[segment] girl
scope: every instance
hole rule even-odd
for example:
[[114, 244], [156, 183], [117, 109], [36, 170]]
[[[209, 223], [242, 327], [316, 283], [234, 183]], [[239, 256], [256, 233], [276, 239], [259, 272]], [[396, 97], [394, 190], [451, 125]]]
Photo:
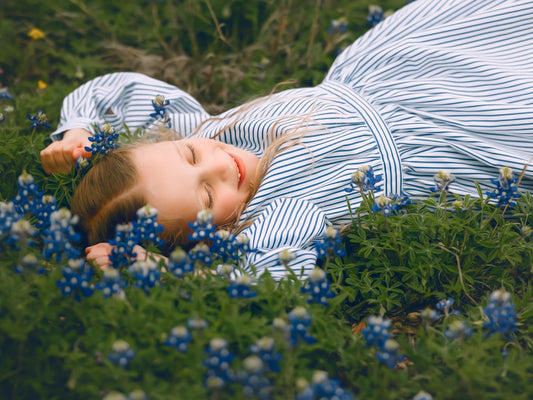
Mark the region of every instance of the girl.
[[[296, 271], [313, 269], [317, 256], [315, 243], [329, 225], [338, 228], [350, 222], [346, 196], [353, 208], [361, 202], [359, 191], [344, 192], [354, 171], [367, 165], [384, 178], [376, 194], [426, 196], [434, 185], [433, 177], [441, 170], [449, 170], [457, 177], [451, 188], [454, 193], [476, 195], [475, 180], [486, 189], [504, 165], [519, 173], [527, 165], [520, 189], [533, 191], [533, 167], [529, 165], [533, 152], [533, 3], [529, 0], [416, 0], [373, 28], [339, 55], [322, 83], [316, 87], [287, 90], [247, 104], [212, 119], [191, 96], [174, 87], [139, 74], [117, 73], [97, 78], [80, 87], [65, 99], [58, 129], [52, 135], [53, 143], [41, 153], [43, 166], [47, 172], [67, 171], [88, 144], [92, 124], [108, 123], [118, 130], [124, 125], [149, 129], [163, 116], [184, 139], [145, 144], [118, 150], [106, 156], [90, 170], [74, 195], [72, 208], [81, 218], [93, 244], [109, 239], [116, 223], [135, 218], [133, 212], [148, 202], [158, 209], [165, 236], [178, 242], [187, 232], [187, 225], [200, 209], [211, 208], [216, 224], [237, 227], [249, 238], [252, 249], [245, 260], [260, 272], [267, 268], [273, 276], [282, 277], [286, 271], [277, 259], [281, 250], [289, 249], [295, 257], [289, 264]], [[105, 266], [110, 245], [102, 244], [87, 248], [88, 257]], [[152, 103], [161, 108], [155, 114]]]

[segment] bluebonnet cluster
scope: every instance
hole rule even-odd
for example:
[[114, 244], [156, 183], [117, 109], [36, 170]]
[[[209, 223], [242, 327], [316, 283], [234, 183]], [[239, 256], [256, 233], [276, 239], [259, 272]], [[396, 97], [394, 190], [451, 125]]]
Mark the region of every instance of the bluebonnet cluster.
[[192, 339], [191, 335], [185, 326], [176, 326], [172, 328], [169, 337], [164, 341], [165, 345], [176, 348], [179, 352], [185, 353], [189, 346], [189, 344]]
[[0, 88], [0, 100], [5, 99], [11, 100], [14, 99], [14, 96], [10, 94], [7, 87], [3, 87], [5, 88]]
[[206, 378], [205, 382], [207, 387], [211, 389], [215, 389], [223, 387], [227, 383], [234, 381], [234, 374], [230, 367], [230, 363], [233, 361], [234, 357], [228, 348], [228, 343], [225, 339], [217, 338], [212, 338], [206, 350], [207, 358], [203, 361], [203, 365], [207, 368]]
[[344, 17], [342, 17], [338, 19], [331, 20], [330, 27], [327, 31], [329, 35], [330, 34], [343, 33], [347, 31], [347, 19]]
[[167, 113], [166, 107], [170, 104], [169, 100], [165, 100], [164, 96], [158, 94], [153, 101], [152, 99], [152, 105], [154, 109], [154, 113], [150, 113], [150, 117], [157, 119], [159, 118], [163, 120], [164, 123], [167, 128], [171, 128], [171, 122], [169, 117]]
[[203, 243], [198, 243], [189, 251], [189, 256], [192, 261], [199, 261], [206, 265], [210, 265], [213, 261], [211, 252], [210, 248], [207, 244]]
[[412, 400], [433, 400], [433, 399], [432, 395], [424, 391], [420, 391], [417, 395], [414, 396]]
[[102, 282], [100, 282], [95, 285], [98, 290], [102, 291], [105, 298], [113, 296], [120, 298], [124, 297], [124, 293], [123, 289], [127, 286], [127, 282], [123, 279], [118, 270], [113, 268], [107, 268], [103, 273], [102, 278]]
[[26, 219], [22, 218], [17, 220], [13, 222], [10, 227], [9, 235], [6, 240], [6, 244], [10, 245], [16, 250], [20, 250], [20, 245], [33, 245], [33, 238], [37, 232], [31, 223]]
[[188, 255], [184, 250], [177, 246], [170, 255], [166, 265], [167, 270], [177, 277], [180, 278], [186, 274], [194, 271], [194, 264], [191, 260]]
[[317, 250], [318, 254], [318, 258], [325, 258], [330, 254], [342, 257], [346, 254], [342, 246], [342, 239], [339, 232], [334, 227], [328, 226], [325, 230], [324, 234], [320, 239], [315, 242], [315, 246]]
[[498, 200], [498, 206], [505, 206], [507, 205], [512, 206], [516, 205], [515, 199], [520, 197], [520, 193], [517, 192], [518, 188], [518, 184], [519, 178], [515, 176], [512, 170], [508, 167], [500, 168], [500, 174], [498, 179], [490, 179], [496, 185], [496, 189], [491, 192], [485, 192], [490, 198]]
[[[36, 266], [40, 265], [40, 262], [36, 255], [32, 253], [23, 256], [20, 261], [15, 267], [15, 271], [18, 273], [23, 273], [25, 268], [29, 268], [31, 270], [36, 270]], [[45, 272], [45, 268], [41, 268], [36, 271], [40, 274], [41, 274]]]
[[349, 187], [344, 190], [349, 193], [353, 191], [358, 188], [364, 192], [369, 191], [376, 191], [380, 189], [376, 184], [382, 181], [382, 174], [374, 175], [373, 166], [363, 166], [353, 173]]
[[431, 309], [430, 307], [426, 307], [425, 309], [420, 312], [420, 316], [424, 325], [428, 326], [430, 325], [438, 319], [440, 318], [441, 314], [435, 310]]
[[366, 19], [368, 23], [372, 26], [376, 25], [384, 19], [384, 13], [383, 8], [377, 5], [369, 5], [368, 10], [367, 18]]
[[391, 214], [398, 211], [398, 205], [392, 201], [390, 197], [384, 195], [380, 195], [375, 201], [375, 202], [371, 209], [374, 213], [380, 212], [387, 217]]
[[131, 347], [127, 341], [121, 340], [116, 340], [112, 345], [112, 349], [107, 358], [112, 362], [122, 367], [127, 367], [129, 363], [134, 356], [135, 352]]
[[231, 298], [250, 298], [254, 297], [258, 294], [251, 290], [252, 279], [249, 274], [244, 274], [231, 281], [230, 285], [228, 287], [228, 292]]
[[305, 285], [300, 288], [303, 293], [309, 293], [309, 297], [307, 301], [310, 303], [315, 302], [326, 306], [329, 304], [327, 299], [334, 297], [335, 293], [330, 290], [330, 284], [327, 278], [325, 271], [317, 267], [312, 270], [309, 274], [308, 279]]
[[212, 223], [214, 217], [209, 209], [205, 209], [198, 212], [196, 221], [188, 224], [194, 230], [189, 236], [189, 240], [193, 241], [208, 240], [212, 240], [214, 237], [214, 232], [216, 228]]
[[239, 258], [239, 244], [236, 239], [234, 235], [230, 232], [226, 230], [219, 230], [214, 233], [213, 238], [213, 244], [211, 247], [211, 251], [218, 254], [222, 259], [223, 262], [233, 261], [237, 261]]
[[32, 115], [28, 114], [27, 117], [32, 123], [31, 128], [34, 129], [44, 128], [51, 129], [51, 127], [48, 123], [46, 114], [39, 110], [35, 116], [30, 116]]
[[10, 232], [12, 224], [21, 218], [21, 216], [16, 210], [15, 206], [13, 202], [0, 202], [0, 238], [5, 236]]
[[451, 184], [455, 181], [455, 177], [450, 172], [446, 171], [439, 171], [434, 177], [434, 183], [436, 185], [432, 188], [430, 188], [430, 191], [435, 193], [448, 192]]
[[487, 329], [489, 336], [495, 334], [500, 333], [507, 338], [510, 338], [517, 328], [516, 318], [517, 314], [514, 309], [514, 305], [511, 301], [511, 297], [510, 293], [504, 290], [496, 290], [489, 295], [489, 304], [485, 307], [484, 312], [488, 320], [483, 323], [483, 327]]
[[261, 399], [269, 399], [272, 391], [272, 385], [268, 378], [265, 375], [265, 369], [264, 364], [261, 358], [255, 355], [251, 355], [243, 360], [243, 369], [236, 374], [243, 387], [244, 398], [251, 398], [255, 397]]
[[133, 263], [128, 269], [128, 271], [135, 280], [135, 286], [141, 288], [147, 293], [154, 287], [158, 284], [158, 281], [161, 274], [161, 271], [157, 263], [151, 259], [144, 260], [138, 260]]
[[289, 320], [290, 324], [288, 327], [288, 334], [289, 332], [288, 342], [290, 346], [294, 346], [302, 340], [307, 343], [311, 344], [316, 342], [316, 338], [308, 333], [308, 329], [311, 324], [312, 320], [311, 314], [303, 307], [297, 305], [289, 314]]
[[78, 217], [73, 215], [67, 208], [62, 208], [51, 213], [50, 218], [50, 223], [49, 227], [43, 230], [43, 235], [44, 249], [42, 255], [44, 259], [51, 259], [54, 255], [57, 262], [61, 261], [65, 259], [76, 259], [81, 251], [73, 246], [72, 242], [76, 242], [80, 239], [80, 235], [74, 230], [74, 226], [78, 221]]
[[189, 328], [194, 329], [192, 330], [200, 331], [206, 328], [208, 324], [206, 320], [202, 318], [196, 317], [192, 317], [187, 320], [187, 324]]
[[466, 339], [472, 335], [472, 330], [464, 321], [458, 320], [454, 320], [447, 328], [444, 332], [445, 338], [449, 340], [460, 339]]
[[72, 259], [68, 261], [67, 265], [62, 268], [63, 276], [57, 283], [57, 285], [61, 290], [62, 294], [66, 296], [73, 295], [78, 301], [82, 295], [86, 297], [93, 295], [94, 287], [90, 282], [93, 275], [93, 269], [82, 259]]
[[444, 299], [439, 301], [436, 305], [437, 309], [441, 310], [444, 314], [445, 318], [451, 315], [460, 315], [459, 311], [451, 309], [454, 303], [454, 299], [452, 298], [447, 298], [449, 299]]
[[279, 252], [278, 257], [278, 259], [280, 263], [286, 267], [295, 259], [295, 255], [288, 249], [283, 249]]
[[17, 183], [18, 191], [13, 201], [18, 213], [23, 214], [36, 211], [42, 197], [42, 192], [39, 191], [38, 185], [34, 182], [34, 177], [30, 174], [23, 172], [18, 178]]
[[297, 384], [299, 390], [295, 397], [296, 400], [351, 400], [355, 397], [350, 392], [340, 386], [338, 379], [333, 379], [329, 378], [328, 373], [324, 371], [315, 371], [313, 375], [312, 382], [310, 385], [306, 381], [300, 380]]
[[280, 368], [279, 363], [282, 357], [281, 354], [275, 352], [275, 344], [273, 338], [269, 337], [264, 337], [257, 340], [255, 344], [251, 345], [250, 348], [251, 353], [259, 357], [271, 372], [280, 372]]
[[159, 238], [159, 234], [164, 230], [163, 226], [159, 225], [157, 221], [157, 217], [158, 213], [157, 209], [148, 204], [137, 211], [137, 220], [134, 227], [138, 243], [146, 241], [150, 241], [159, 246], [165, 243], [163, 240]]
[[367, 327], [362, 329], [362, 333], [366, 341], [367, 345], [378, 348], [378, 352], [376, 356], [378, 360], [386, 364], [390, 368], [394, 368], [398, 362], [402, 361], [405, 357], [399, 353], [399, 345], [391, 336], [389, 329], [391, 325], [391, 321], [377, 316], [370, 316], [367, 320]]
[[43, 195], [39, 200], [34, 206], [33, 213], [37, 220], [35, 226], [40, 229], [46, 228], [50, 226], [50, 217], [53, 212], [57, 211], [57, 206], [56, 197], [48, 195]]
[[91, 142], [91, 146], [85, 147], [85, 150], [92, 153], [93, 155], [100, 154], [105, 155], [112, 151], [118, 147], [116, 143], [117, 138], [119, 137], [119, 133], [115, 131], [111, 125], [106, 123], [107, 124], [97, 125], [95, 127], [96, 132], [90, 137], [87, 139]]
[[113, 247], [109, 256], [110, 263], [113, 268], [117, 268], [126, 267], [130, 265], [133, 259], [135, 259], [136, 255], [134, 251], [134, 247], [137, 243], [137, 236], [134, 229], [134, 224], [130, 223], [126, 223], [122, 224], [117, 224], [115, 228], [115, 234], [112, 240], [108, 241]]

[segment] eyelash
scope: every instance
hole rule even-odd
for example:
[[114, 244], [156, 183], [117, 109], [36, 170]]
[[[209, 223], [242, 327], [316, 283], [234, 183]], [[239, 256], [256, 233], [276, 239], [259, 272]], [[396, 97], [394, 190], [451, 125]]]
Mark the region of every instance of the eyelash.
[[[211, 208], [213, 207], [214, 199], [212, 193], [212, 192], [208, 186], [206, 184], [206, 192], [208, 197], [208, 201], [207, 208]], [[194, 148], [191, 144], [188, 144], [187, 146], [191, 152], [192, 160], [192, 164], [196, 164], [197, 160], [197, 154]]]

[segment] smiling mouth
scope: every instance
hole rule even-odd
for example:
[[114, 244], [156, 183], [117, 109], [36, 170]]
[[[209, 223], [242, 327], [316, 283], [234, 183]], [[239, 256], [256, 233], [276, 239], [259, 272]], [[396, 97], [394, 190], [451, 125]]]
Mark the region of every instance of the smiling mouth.
[[241, 185], [244, 180], [245, 176], [245, 169], [243, 161], [239, 157], [232, 154], [230, 154], [230, 155], [234, 161], [236, 166], [238, 182], [238, 187], [239, 189]]

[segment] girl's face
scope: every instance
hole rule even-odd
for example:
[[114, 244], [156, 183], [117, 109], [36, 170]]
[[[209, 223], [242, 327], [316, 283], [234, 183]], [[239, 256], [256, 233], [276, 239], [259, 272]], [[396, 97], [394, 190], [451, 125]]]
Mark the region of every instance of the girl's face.
[[139, 183], [149, 204], [158, 210], [158, 219], [164, 227], [166, 221], [176, 221], [178, 228], [185, 232], [188, 228], [188, 223], [194, 221], [198, 212], [207, 208], [211, 209], [214, 219], [213, 223], [219, 226], [234, 220], [237, 214], [248, 200], [256, 181], [258, 173], [259, 158], [251, 153], [233, 146], [211, 139], [193, 138], [145, 145], [133, 149], [132, 158], [139, 176]]

